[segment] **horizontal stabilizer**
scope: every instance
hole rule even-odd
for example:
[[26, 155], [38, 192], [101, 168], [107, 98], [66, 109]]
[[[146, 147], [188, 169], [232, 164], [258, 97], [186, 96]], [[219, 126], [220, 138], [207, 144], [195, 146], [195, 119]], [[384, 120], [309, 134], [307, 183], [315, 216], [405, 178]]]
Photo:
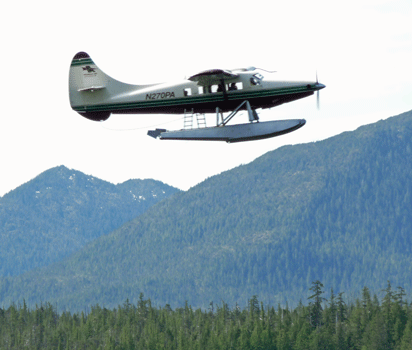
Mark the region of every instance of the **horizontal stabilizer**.
[[95, 86], [91, 85], [93, 86], [83, 88], [79, 88], [78, 91], [90, 91], [99, 90], [104, 88], [107, 86]]

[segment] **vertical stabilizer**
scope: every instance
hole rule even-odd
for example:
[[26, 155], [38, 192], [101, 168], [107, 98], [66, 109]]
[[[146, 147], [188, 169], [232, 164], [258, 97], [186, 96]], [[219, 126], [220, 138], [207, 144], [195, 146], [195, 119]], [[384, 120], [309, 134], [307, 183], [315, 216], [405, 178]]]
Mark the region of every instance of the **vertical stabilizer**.
[[77, 111], [83, 116], [89, 119], [99, 121], [108, 119], [110, 115], [110, 112], [87, 112], [87, 106], [97, 105], [103, 101], [107, 94], [106, 88], [110, 78], [98, 68], [88, 54], [84, 52], [79, 52], [74, 57], [71, 63], [69, 78], [69, 89], [70, 103], [72, 108]]
[[101, 71], [94, 63], [88, 54], [84, 52], [78, 52], [74, 57], [71, 64], [70, 77], [70, 84], [79, 91], [84, 91], [102, 89], [106, 87], [108, 80], [108, 76]]

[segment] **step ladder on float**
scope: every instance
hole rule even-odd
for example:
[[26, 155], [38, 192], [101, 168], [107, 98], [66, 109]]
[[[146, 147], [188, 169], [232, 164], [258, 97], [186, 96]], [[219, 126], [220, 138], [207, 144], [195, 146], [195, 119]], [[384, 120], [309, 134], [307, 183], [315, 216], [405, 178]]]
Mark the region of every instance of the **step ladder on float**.
[[196, 122], [197, 128], [206, 128], [206, 121], [205, 114], [194, 113], [194, 110], [188, 111], [185, 108], [184, 113], [184, 123], [183, 128], [184, 130], [193, 129], [194, 121], [194, 117], [196, 117]]

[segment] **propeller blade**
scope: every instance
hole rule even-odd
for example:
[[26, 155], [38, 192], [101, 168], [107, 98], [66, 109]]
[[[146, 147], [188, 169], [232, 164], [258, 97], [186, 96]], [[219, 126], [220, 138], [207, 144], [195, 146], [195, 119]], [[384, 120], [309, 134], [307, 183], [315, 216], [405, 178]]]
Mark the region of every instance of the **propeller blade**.
[[[320, 101], [319, 90], [317, 90], [317, 109], [320, 110]], [[318, 85], [318, 78], [317, 69], [316, 72], [316, 82]]]

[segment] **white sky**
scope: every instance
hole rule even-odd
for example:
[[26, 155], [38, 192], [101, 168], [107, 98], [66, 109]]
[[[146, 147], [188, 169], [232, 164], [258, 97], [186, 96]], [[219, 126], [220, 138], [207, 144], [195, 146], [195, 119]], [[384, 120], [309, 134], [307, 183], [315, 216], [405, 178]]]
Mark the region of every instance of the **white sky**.
[[[60, 1], [9, 1], [2, 8], [0, 28], [2, 34], [1, 75], [0, 162], [0, 196], [54, 166], [63, 165], [114, 183], [122, 182], [131, 178], [153, 178], [185, 190], [209, 177], [241, 164], [247, 163], [261, 155], [282, 145], [320, 140], [412, 109], [412, 0], [350, 0], [337, 2], [324, 0], [255, 1], [251, 2], [227, 1], [160, 0], [154, 1]], [[182, 128], [182, 121], [174, 122], [180, 116], [140, 115], [128, 116], [114, 115], [106, 123], [97, 123], [84, 119], [70, 108], [68, 96], [68, 74], [71, 60], [78, 51], [86, 51], [103, 71], [115, 79], [133, 84], [153, 83], [179, 79], [205, 69], [251, 66], [291, 73], [313, 80], [317, 70], [320, 82], [327, 86], [321, 93], [321, 110], [317, 111], [315, 96], [264, 111], [260, 114], [261, 120], [305, 118], [308, 123], [296, 132], [267, 140], [230, 144], [220, 142], [160, 141], [146, 135], [147, 130], [156, 126], [173, 130]], [[245, 115], [238, 123], [248, 120]]]

